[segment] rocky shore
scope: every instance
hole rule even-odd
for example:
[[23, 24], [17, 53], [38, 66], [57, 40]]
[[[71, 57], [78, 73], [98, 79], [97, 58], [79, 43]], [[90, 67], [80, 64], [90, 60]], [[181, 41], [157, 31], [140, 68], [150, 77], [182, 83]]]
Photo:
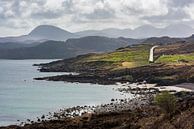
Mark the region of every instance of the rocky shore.
[[[83, 73], [83, 71], [78, 75], [62, 75], [50, 77], [34, 78], [37, 80], [59, 81], [74, 82], [86, 83], [90, 83], [108, 85], [115, 84], [118, 82], [124, 83], [129, 82], [133, 83], [146, 81], [148, 83], [155, 83], [160, 86], [169, 85], [174, 85], [184, 83], [194, 83], [194, 77], [190, 75], [192, 75], [191, 70], [194, 66], [186, 65], [180, 65], [175, 67], [177, 68], [173, 68], [176, 66], [161, 64], [155, 64], [151, 65], [134, 68], [128, 69], [124, 69], [112, 71], [101, 71], [95, 70], [97, 71], [92, 71], [89, 69], [85, 69]], [[43, 66], [41, 70], [43, 72], [52, 72], [53, 70], [46, 66]], [[70, 70], [65, 70], [65, 72], [80, 72], [80, 71], [69, 69]]]
[[[143, 95], [139, 94], [133, 99], [110, 100], [113, 101], [109, 104], [101, 105], [95, 107], [93, 106], [79, 106], [67, 109], [63, 109], [59, 112], [48, 115], [44, 115], [35, 122], [30, 120], [22, 126], [16, 126], [0, 127], [0, 129], [79, 129], [138, 129], [180, 129], [193, 129], [194, 123], [194, 92], [179, 92], [174, 94], [177, 98], [177, 111], [172, 118], [166, 118], [164, 115], [162, 110], [156, 106], [153, 102], [153, 93], [148, 93]], [[126, 93], [131, 91], [126, 89], [121, 92], [125, 91]]]

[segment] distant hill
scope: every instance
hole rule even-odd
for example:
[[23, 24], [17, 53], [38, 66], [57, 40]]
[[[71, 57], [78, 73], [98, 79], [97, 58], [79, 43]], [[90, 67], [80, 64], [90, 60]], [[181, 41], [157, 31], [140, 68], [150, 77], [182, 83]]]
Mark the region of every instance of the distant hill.
[[191, 36], [183, 38], [177, 38], [165, 36], [163, 37], [154, 37], [148, 38], [142, 41], [142, 43], [153, 44], [167, 44], [171, 43], [182, 42], [193, 43], [194, 41], [194, 35], [191, 35]]
[[24, 45], [23, 48], [21, 44], [19, 44], [17, 48], [14, 44], [11, 49], [10, 45], [8, 48], [5, 47], [1, 49], [0, 58], [1, 59], [47, 59], [64, 58], [68, 58], [82, 54], [92, 53], [107, 52], [112, 51], [120, 47], [124, 47], [134, 43], [136, 43], [140, 40], [121, 38], [111, 38], [96, 36], [88, 36], [90, 37], [86, 37], [75, 39], [70, 39], [65, 42], [63, 41], [48, 41], [41, 43], [37, 43], [37, 45], [32, 45], [31, 47]]
[[57, 27], [49, 25], [42, 25], [37, 27], [29, 33], [28, 36], [32, 38], [33, 39], [39, 39], [37, 40], [44, 39], [51, 40], [62, 41], [66, 40], [70, 38], [74, 38], [76, 37], [75, 34], [72, 33]]
[[99, 52], [110, 51], [114, 50], [120, 47], [128, 46], [128, 45], [136, 43], [141, 40], [134, 39], [120, 38], [110, 38], [99, 36], [90, 36], [81, 38], [74, 39], [70, 39], [66, 41], [66, 45], [70, 48], [79, 49], [84, 50], [84, 49], [92, 51], [96, 52], [95, 51]]
[[42, 42], [50, 40], [61, 41], [65, 41], [68, 39], [73, 38], [77, 38], [91, 36], [102, 36], [112, 38], [117, 38], [122, 37], [129, 38], [142, 39], [152, 37], [161, 37], [165, 36], [172, 37], [187, 37], [192, 34], [194, 33], [194, 29], [191, 27], [187, 25], [181, 24], [177, 24], [173, 25], [170, 25], [164, 28], [157, 28], [150, 25], [144, 25], [134, 29], [125, 28], [127, 29], [109, 28], [101, 30], [88, 30], [72, 33], [58, 27], [50, 25], [42, 25], [38, 26], [35, 28], [28, 34], [20, 36], [12, 37], [4, 37], [0, 38], [0, 43], [10, 42], [27, 43], [38, 42]]
[[16, 37], [4, 37], [0, 38], [0, 43], [11, 42], [16, 42], [23, 43], [27, 44], [35, 42], [43, 42], [49, 40], [64, 41], [70, 38], [74, 38], [79, 37], [74, 34], [65, 30], [61, 29], [61, 28], [49, 25], [42, 25], [38, 26], [32, 30], [29, 34]]
[[69, 51], [65, 46], [64, 42], [60, 41], [47, 41], [45, 42], [40, 44], [32, 47], [25, 47], [13, 49], [8, 49], [10, 50], [5, 49], [1, 50], [0, 58], [3, 59], [52, 59], [57, 58], [55, 59], [62, 58], [66, 58], [74, 56], [72, 51]]
[[158, 37], [168, 36], [171, 37], [187, 37], [192, 34], [194, 33], [194, 29], [191, 27], [187, 25], [181, 24], [177, 24], [173, 25], [170, 25], [164, 28], [157, 28], [150, 25], [144, 25], [134, 29], [122, 29], [112, 28], [101, 30], [88, 30], [75, 33], [76, 34], [84, 37], [85, 36], [89, 36], [87, 35], [94, 36], [99, 36], [114, 37], [114, 38], [118, 37], [135, 38], [141, 38]]
[[132, 30], [130, 29], [121, 29], [111, 28], [107, 28], [109, 29], [99, 30], [88, 30], [77, 32], [74, 34], [81, 36], [79, 37], [92, 36], [103, 36], [115, 38], [121, 37], [125, 37], [128, 38], [132, 36], [130, 36], [132, 32]]
[[41, 43], [39, 42], [37, 42], [29, 44], [25, 44], [14, 42], [8, 42], [6, 43], [0, 43], [0, 50], [8, 50], [20, 48], [32, 47], [37, 45]]
[[30, 44], [12, 43], [1, 43], [0, 46], [0, 59], [49, 59], [64, 58], [68, 58], [73, 57], [79, 55], [90, 53], [94, 53], [109, 52], [119, 48], [122, 48], [130, 45], [141, 44], [151, 44], [149, 45], [158, 44], [171, 44], [179, 42], [180, 43], [194, 43], [194, 35], [191, 35], [193, 36], [183, 38], [179, 38], [163, 37], [153, 37], [145, 39], [134, 39], [121, 37], [117, 38], [111, 38], [100, 36], [90, 36], [79, 38], [75, 38], [69, 39], [65, 41], [52, 41], [54, 40], [46, 41], [41, 43], [39, 42], [35, 42]]
[[7, 42], [9, 43], [4, 43], [0, 44], [0, 50], [3, 49], [12, 49], [21, 48], [27, 46], [25, 44], [15, 43], [11, 43]]
[[189, 37], [184, 38], [184, 40], [186, 40], [188, 42], [194, 42], [194, 34], [193, 34]]
[[173, 38], [165, 36], [166, 37], [152, 37], [144, 40], [142, 43], [153, 44], [165, 44], [174, 43], [182, 41], [186, 41], [185, 40], [184, 38]]

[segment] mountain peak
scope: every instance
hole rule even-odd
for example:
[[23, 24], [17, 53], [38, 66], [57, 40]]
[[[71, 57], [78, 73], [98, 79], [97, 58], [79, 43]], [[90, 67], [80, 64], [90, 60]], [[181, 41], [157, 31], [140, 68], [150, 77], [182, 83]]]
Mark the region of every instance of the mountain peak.
[[34, 37], [41, 39], [46, 39], [55, 40], [59, 41], [57, 40], [65, 40], [70, 37], [74, 37], [74, 35], [70, 32], [67, 31], [55, 26], [51, 25], [40, 25], [38, 26], [29, 33], [29, 36]]
[[37, 35], [37, 33], [40, 34], [44, 34], [49, 32], [47, 31], [52, 31], [53, 32], [54, 31], [58, 33], [60, 33], [58, 32], [65, 33], [63, 32], [71, 33], [67, 31], [55, 26], [51, 25], [40, 25], [38, 26], [32, 30], [29, 34], [30, 35]]

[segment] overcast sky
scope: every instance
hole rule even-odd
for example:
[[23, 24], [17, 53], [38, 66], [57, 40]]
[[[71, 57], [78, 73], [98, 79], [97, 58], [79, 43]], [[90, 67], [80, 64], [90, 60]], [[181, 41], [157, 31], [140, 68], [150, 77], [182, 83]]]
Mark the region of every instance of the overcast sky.
[[35, 27], [42, 24], [47, 24], [55, 25], [62, 28], [72, 32], [83, 30], [91, 29], [116, 28], [134, 28], [146, 24], [150, 24], [156, 27], [163, 27], [172, 24], [176, 24], [180, 23], [187, 24], [193, 27], [194, 23], [194, 0], [0, 0], [0, 36], [15, 35], [26, 34]]

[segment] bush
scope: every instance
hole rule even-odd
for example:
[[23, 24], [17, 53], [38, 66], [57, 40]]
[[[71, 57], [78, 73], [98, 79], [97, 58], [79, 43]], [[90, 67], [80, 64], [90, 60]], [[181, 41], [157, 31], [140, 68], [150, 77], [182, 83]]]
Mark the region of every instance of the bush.
[[164, 110], [167, 115], [171, 116], [175, 113], [176, 109], [176, 97], [172, 94], [171, 94], [167, 91], [165, 91], [161, 93], [156, 95], [156, 97], [154, 99], [155, 103], [162, 109]]

